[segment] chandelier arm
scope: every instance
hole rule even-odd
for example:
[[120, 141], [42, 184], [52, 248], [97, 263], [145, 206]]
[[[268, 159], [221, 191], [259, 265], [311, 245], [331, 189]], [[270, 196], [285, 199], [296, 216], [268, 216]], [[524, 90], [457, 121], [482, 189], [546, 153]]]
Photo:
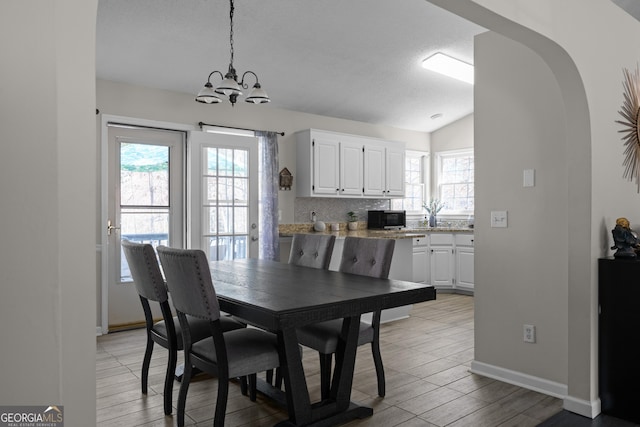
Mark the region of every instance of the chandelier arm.
[[220, 76], [221, 80], [224, 79], [224, 74], [223, 76], [222, 72], [215, 70], [210, 73], [208, 77], [208, 83], [211, 83], [211, 77], [216, 73], [218, 73]]
[[248, 87], [247, 83], [244, 82], [245, 78], [245, 77], [247, 74], [251, 74], [255, 77], [256, 81], [256, 82], [259, 86], [259, 80], [257, 75], [255, 72], [248, 70], [243, 73], [242, 78], [239, 84], [245, 89], [249, 88]]

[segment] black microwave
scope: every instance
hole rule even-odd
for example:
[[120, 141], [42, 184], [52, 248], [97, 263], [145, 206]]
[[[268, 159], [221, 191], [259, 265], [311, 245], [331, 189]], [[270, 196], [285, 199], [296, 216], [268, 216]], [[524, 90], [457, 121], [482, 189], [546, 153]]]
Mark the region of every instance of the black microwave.
[[368, 210], [368, 223], [367, 227], [370, 229], [392, 229], [406, 227], [406, 211], [402, 210]]

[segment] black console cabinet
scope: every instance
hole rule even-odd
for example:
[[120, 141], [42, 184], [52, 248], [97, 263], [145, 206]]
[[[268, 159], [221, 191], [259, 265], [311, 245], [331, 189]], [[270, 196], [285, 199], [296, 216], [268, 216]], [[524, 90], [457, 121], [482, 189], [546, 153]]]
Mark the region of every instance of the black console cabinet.
[[599, 280], [599, 386], [602, 412], [629, 421], [640, 423], [640, 260], [626, 260], [610, 258], [601, 258], [599, 262], [598, 276]]

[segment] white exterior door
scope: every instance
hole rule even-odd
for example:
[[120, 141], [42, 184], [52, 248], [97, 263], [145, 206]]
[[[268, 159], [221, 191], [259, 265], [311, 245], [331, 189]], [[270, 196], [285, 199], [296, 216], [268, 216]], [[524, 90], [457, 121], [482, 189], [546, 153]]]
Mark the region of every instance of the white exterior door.
[[[185, 132], [109, 125], [107, 149], [108, 153], [107, 174], [107, 219], [103, 229], [104, 250], [106, 254], [107, 288], [103, 295], [108, 298], [107, 309], [104, 303], [102, 307], [107, 313], [103, 320], [103, 327], [129, 324], [142, 321], [144, 317], [135, 286], [133, 284], [128, 265], [121, 249], [121, 239], [142, 243], [151, 243], [154, 247], [160, 244], [183, 248], [185, 239], [184, 204], [185, 185], [184, 170]], [[153, 315], [161, 316], [159, 311]]]
[[256, 137], [200, 132], [193, 131], [189, 136], [189, 177], [188, 190], [191, 197], [190, 209], [188, 215], [190, 222], [189, 247], [203, 249], [211, 261], [249, 258], [257, 258], [259, 253], [258, 188], [258, 141]]

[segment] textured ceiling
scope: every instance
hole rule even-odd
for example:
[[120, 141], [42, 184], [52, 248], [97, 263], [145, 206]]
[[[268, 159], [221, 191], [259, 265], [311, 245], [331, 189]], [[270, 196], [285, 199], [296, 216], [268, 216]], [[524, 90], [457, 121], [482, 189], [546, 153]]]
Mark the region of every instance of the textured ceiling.
[[[473, 37], [484, 29], [422, 0], [236, 0], [234, 24], [235, 67], [239, 73], [249, 70], [256, 72], [264, 89], [269, 93], [273, 103], [253, 108], [280, 108], [327, 116], [429, 132], [473, 112], [473, 86], [423, 69], [420, 64], [423, 59], [439, 51], [473, 64]], [[99, 0], [97, 27], [97, 78], [177, 91], [195, 95], [205, 83], [209, 73], [214, 70], [226, 71], [229, 61], [229, 3], [224, 0]], [[444, 116], [436, 121], [429, 118], [438, 112]]]

